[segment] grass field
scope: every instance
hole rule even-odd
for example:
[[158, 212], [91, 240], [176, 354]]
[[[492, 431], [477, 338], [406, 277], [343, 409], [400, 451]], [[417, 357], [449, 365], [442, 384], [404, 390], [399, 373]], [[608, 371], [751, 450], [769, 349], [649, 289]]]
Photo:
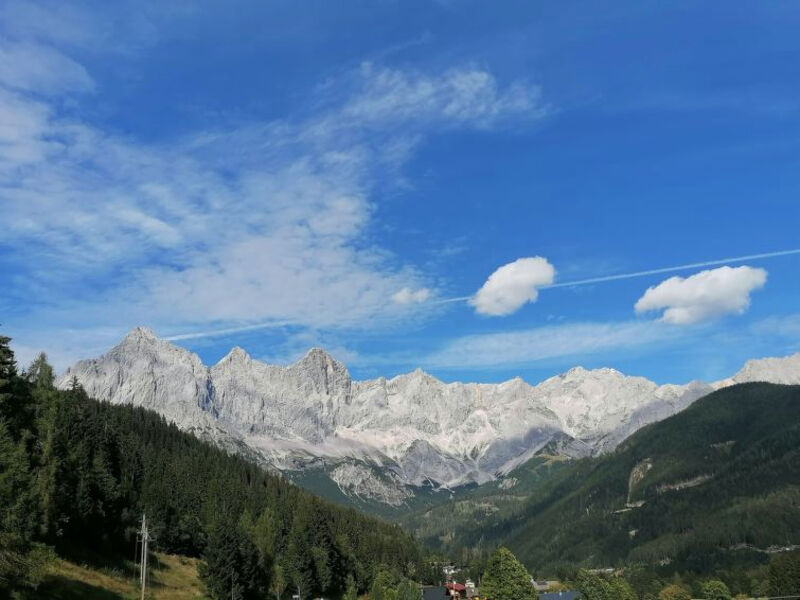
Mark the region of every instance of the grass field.
[[[126, 572], [110, 569], [97, 569], [58, 559], [52, 566], [48, 575], [37, 592], [37, 597], [48, 600], [139, 600], [138, 580], [130, 569]], [[150, 600], [201, 600], [205, 598], [203, 585], [199, 578], [197, 570], [198, 560], [179, 556], [155, 554], [146, 598]]]

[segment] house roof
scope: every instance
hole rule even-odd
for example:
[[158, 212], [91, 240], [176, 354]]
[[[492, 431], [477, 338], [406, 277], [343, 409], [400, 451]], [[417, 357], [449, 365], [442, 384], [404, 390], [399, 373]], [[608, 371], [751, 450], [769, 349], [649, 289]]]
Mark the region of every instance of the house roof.
[[449, 589], [450, 589], [461, 592], [466, 590], [466, 586], [464, 584], [456, 583], [449, 583], [445, 586]]

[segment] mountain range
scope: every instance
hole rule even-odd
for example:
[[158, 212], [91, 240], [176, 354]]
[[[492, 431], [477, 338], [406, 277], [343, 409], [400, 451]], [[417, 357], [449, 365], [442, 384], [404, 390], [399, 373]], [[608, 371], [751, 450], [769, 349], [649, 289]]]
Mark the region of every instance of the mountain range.
[[403, 525], [427, 545], [447, 553], [468, 549], [473, 553], [504, 545], [539, 573], [574, 573], [577, 568], [630, 567], [629, 574], [644, 566], [670, 578], [674, 573], [721, 574], [755, 597], [754, 584], [769, 556], [800, 550], [800, 386], [765, 383], [743, 383], [716, 390], [677, 414], [642, 428], [619, 445], [615, 452], [567, 462], [540, 455], [512, 472], [505, 479], [460, 492], [452, 501], [402, 514]]
[[659, 385], [642, 377], [631, 377], [609, 368], [590, 370], [577, 367], [533, 386], [519, 378], [496, 384], [443, 382], [420, 370], [389, 379], [353, 380], [345, 366], [317, 347], [291, 366], [270, 365], [252, 358], [238, 346], [212, 367], [205, 366], [197, 355], [162, 339], [146, 328], [135, 328], [119, 344], [100, 358], [79, 361], [59, 378], [57, 385], [65, 389], [75, 377], [91, 397], [117, 404], [132, 404], [156, 411], [185, 431], [293, 477], [314, 474], [328, 480], [347, 496], [399, 507], [425, 489], [441, 490], [495, 481], [540, 453], [575, 458], [607, 454], [637, 430], [675, 414], [716, 389], [743, 382], [800, 383], [800, 355], [750, 361], [730, 379], [712, 383], [694, 381], [684, 385]]

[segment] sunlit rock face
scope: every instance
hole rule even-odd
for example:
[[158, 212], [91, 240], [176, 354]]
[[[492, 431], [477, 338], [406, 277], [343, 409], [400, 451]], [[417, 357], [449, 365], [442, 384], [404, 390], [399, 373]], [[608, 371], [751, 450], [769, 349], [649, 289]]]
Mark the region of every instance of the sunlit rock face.
[[659, 386], [643, 377], [629, 377], [612, 369], [588, 370], [578, 367], [533, 386], [517, 378], [499, 384], [445, 383], [419, 370], [389, 379], [354, 381], [345, 366], [320, 349], [314, 348], [292, 366], [274, 366], [255, 360], [238, 347], [209, 369], [197, 355], [161, 339], [145, 328], [136, 328], [103, 357], [78, 362], [59, 379], [58, 386], [67, 387], [75, 376], [90, 396], [113, 403], [128, 403], [154, 410], [183, 429], [279, 470], [296, 470], [327, 463], [333, 480], [343, 491], [394, 504], [402, 501], [416, 485], [453, 487], [468, 483], [482, 483], [500, 477], [542, 450], [576, 457], [608, 452], [641, 427], [674, 414], [717, 387], [745, 381], [800, 383], [800, 354], [788, 358], [751, 361], [731, 379], [711, 385], [700, 382]]
[[714, 383], [714, 387], [718, 388], [739, 383], [762, 381], [779, 384], [800, 384], [800, 353], [785, 357], [756, 359], [747, 361], [742, 369], [731, 378]]

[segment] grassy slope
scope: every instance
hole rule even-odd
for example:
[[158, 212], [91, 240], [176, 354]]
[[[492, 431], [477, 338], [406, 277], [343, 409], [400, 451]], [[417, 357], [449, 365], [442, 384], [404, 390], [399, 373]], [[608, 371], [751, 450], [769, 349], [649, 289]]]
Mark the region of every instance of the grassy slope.
[[451, 541], [457, 538], [460, 532], [474, 528], [483, 522], [512, 514], [519, 509], [544, 482], [569, 465], [570, 461], [562, 457], [541, 455], [533, 458], [510, 473], [504, 479], [465, 489], [459, 488], [445, 504], [418, 507], [397, 519], [404, 527], [417, 535], [420, 540], [430, 547], [440, 549], [447, 549]]
[[[47, 577], [37, 592], [37, 597], [46, 600], [139, 600], [139, 593], [133, 572], [124, 573], [116, 570], [99, 570], [58, 559], [51, 568]], [[151, 600], [199, 600], [205, 598], [203, 585], [199, 578], [197, 570], [199, 560], [173, 555], [157, 554], [147, 597]]]

